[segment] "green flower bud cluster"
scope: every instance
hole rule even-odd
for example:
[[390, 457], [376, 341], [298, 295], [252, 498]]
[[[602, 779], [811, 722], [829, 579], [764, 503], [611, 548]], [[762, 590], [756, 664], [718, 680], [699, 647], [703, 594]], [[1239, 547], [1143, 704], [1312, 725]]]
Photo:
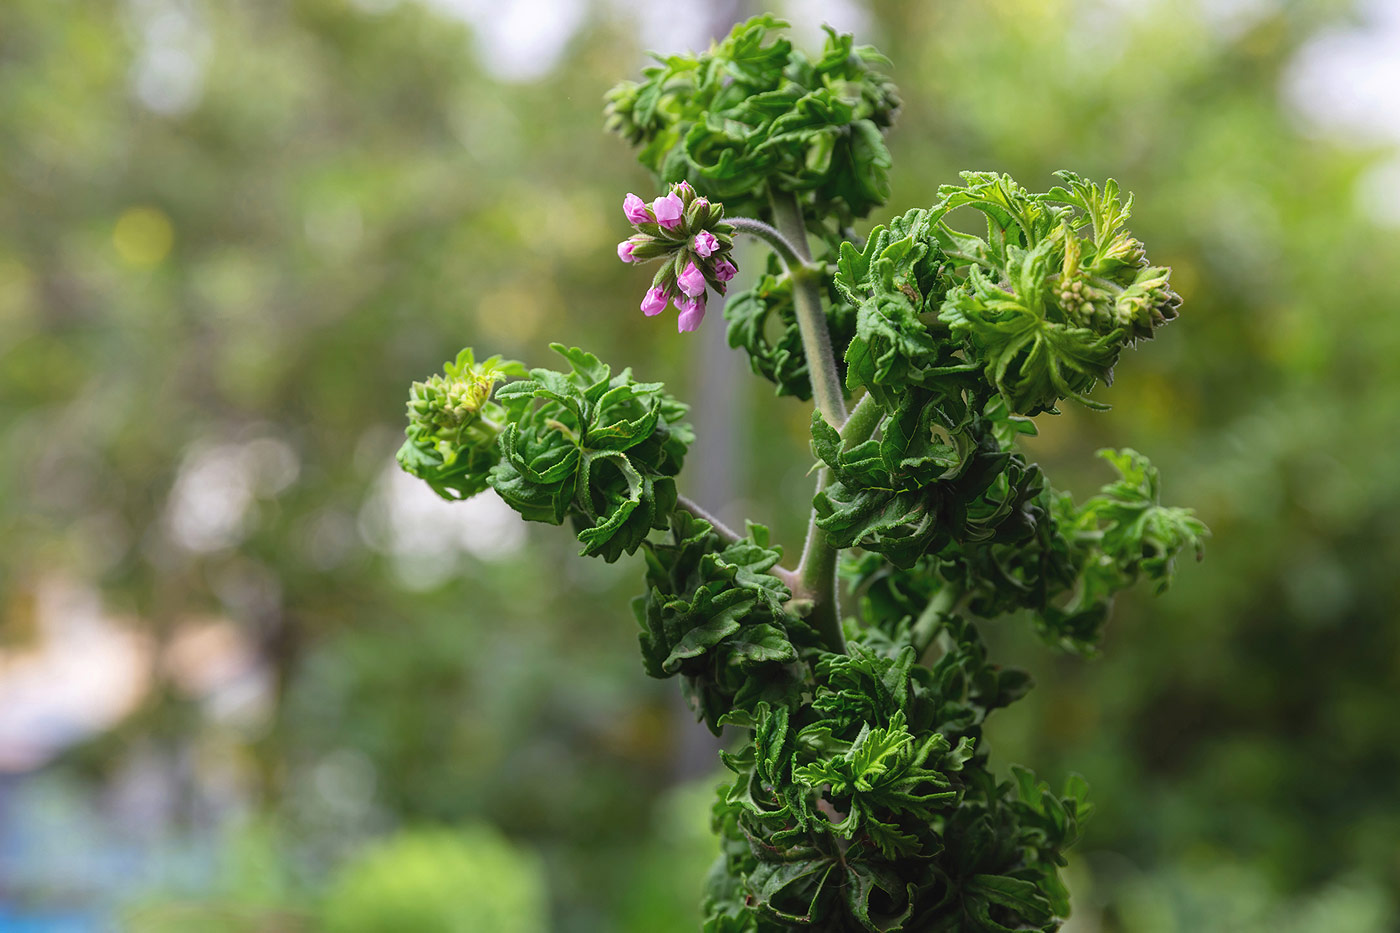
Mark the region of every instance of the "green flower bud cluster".
[[471, 349], [464, 349], [455, 362], [445, 363], [445, 373], [432, 375], [426, 382], [413, 382], [408, 408], [410, 425], [417, 427], [421, 433], [444, 437], [449, 436], [482, 416], [482, 407], [487, 404], [494, 386], [509, 373], [520, 375], [525, 371], [515, 363], [502, 363], [499, 357], [493, 357], [478, 366], [474, 364]]
[[397, 455], [402, 468], [428, 482], [435, 492], [447, 499], [465, 499], [486, 489], [486, 475], [499, 459], [497, 440], [505, 418], [505, 409], [490, 400], [495, 385], [510, 377], [526, 374], [521, 364], [494, 356], [478, 364], [470, 348], [465, 348], [453, 362], [445, 363], [444, 372], [412, 385], [408, 405], [407, 439]]

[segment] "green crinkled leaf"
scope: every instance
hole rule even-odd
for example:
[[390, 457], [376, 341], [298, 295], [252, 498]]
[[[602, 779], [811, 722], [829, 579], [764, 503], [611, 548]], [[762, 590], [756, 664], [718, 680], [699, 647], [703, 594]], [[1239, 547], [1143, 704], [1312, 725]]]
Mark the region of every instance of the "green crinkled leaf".
[[781, 580], [768, 572], [781, 560], [781, 552], [765, 546], [767, 529], [751, 525], [749, 537], [723, 547], [707, 523], [681, 511], [671, 515], [671, 542], [647, 542], [648, 595], [634, 603], [647, 672], [656, 678], [682, 674], [687, 693], [700, 716], [714, 729], [719, 729], [720, 718], [785, 698], [794, 685], [793, 674], [783, 666], [799, 657], [792, 638], [807, 639], [804, 627], [784, 609], [791, 593]]
[[911, 385], [922, 385], [958, 364], [949, 357], [954, 347], [931, 331], [923, 315], [934, 312], [946, 286], [942, 276], [942, 254], [931, 233], [934, 214], [918, 208], [893, 219], [888, 226], [875, 227], [860, 250], [850, 243], [842, 243], [835, 281], [837, 289], [857, 307], [856, 332], [845, 352], [847, 388], [865, 387], [886, 407], [891, 407], [901, 391]]
[[812, 859], [800, 861], [780, 862], [761, 862], [747, 880], [750, 896], [766, 914], [787, 922], [807, 924], [817, 919], [819, 902], [837, 865], [833, 859]]
[[1024, 482], [999, 490], [996, 484], [1003, 470], [1022, 467], [997, 441], [998, 425], [970, 405], [959, 387], [961, 376], [942, 380], [943, 395], [909, 388], [898, 402], [896, 410], [881, 422], [885, 437], [841, 450], [838, 435], [817, 416], [813, 417], [813, 450], [831, 469], [835, 480], [817, 494], [813, 503], [818, 525], [836, 548], [859, 547], [881, 553], [898, 567], [909, 567], [923, 555], [944, 548], [951, 542], [993, 536], [1001, 525], [1017, 519], [1016, 507], [1025, 494]]
[[713, 596], [703, 588], [690, 603], [674, 601], [666, 607], [682, 614], [676, 625], [682, 628], [689, 622], [699, 619], [705, 620], [689, 626], [685, 633], [671, 650], [662, 666], [666, 674], [679, 671], [681, 661], [700, 655], [740, 629], [740, 619], [753, 607], [756, 597], [736, 588]]
[[729, 647], [737, 657], [744, 661], [757, 663], [764, 662], [785, 662], [795, 660], [797, 653], [786, 633], [775, 626], [766, 624], [758, 624], [742, 629], [732, 640]]
[[528, 519], [559, 524], [567, 517], [573, 519], [584, 554], [601, 556], [609, 561], [636, 550], [654, 528], [664, 528], [677, 500], [673, 476], [679, 471], [693, 434], [683, 419], [687, 408], [666, 394], [661, 383], [636, 383], [628, 369], [613, 377], [610, 368], [586, 351], [556, 344], [551, 347], [569, 363], [568, 373], [534, 368], [526, 378], [501, 387], [496, 394], [514, 420], [505, 426], [500, 438], [501, 461], [492, 469], [488, 480], [505, 501]]
[[[904, 924], [914, 910], [917, 885], [904, 882], [895, 871], [873, 864], [856, 862], [846, 865], [845, 901], [852, 915], [865, 929], [874, 933], [904, 929]], [[879, 898], [884, 904], [872, 904], [872, 898]]]
[[1012, 911], [1017, 918], [1029, 923], [1045, 923], [1053, 917], [1049, 903], [1033, 883], [1003, 875], [983, 875], [973, 875], [965, 889], [969, 894]]

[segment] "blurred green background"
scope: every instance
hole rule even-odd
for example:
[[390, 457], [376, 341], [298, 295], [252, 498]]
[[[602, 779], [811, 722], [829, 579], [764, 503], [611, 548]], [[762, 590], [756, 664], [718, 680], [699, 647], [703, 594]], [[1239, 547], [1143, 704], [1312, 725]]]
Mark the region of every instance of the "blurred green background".
[[[639, 562], [579, 561], [570, 536], [522, 523], [490, 496], [450, 506], [395, 470], [406, 390], [466, 344], [543, 365], [549, 339], [583, 346], [691, 399], [701, 437], [681, 488], [734, 521], [754, 516], [794, 550], [804, 525], [806, 406], [776, 398], [725, 348], [718, 315], [689, 337], [634, 310], [645, 281], [615, 261], [622, 193], [652, 189], [622, 143], [601, 132], [601, 94], [645, 65], [645, 50], [696, 47], [756, 8], [740, 2], [280, 0], [4, 0], [0, 24], [0, 931], [662, 931], [696, 929], [699, 882], [714, 853], [706, 822], [716, 746], [682, 709], [674, 687], [642, 675], [629, 607]], [[1107, 415], [1073, 409], [1043, 422], [1034, 450], [1058, 485], [1083, 492], [1103, 479], [1091, 451], [1106, 444], [1139, 448], [1163, 468], [1167, 502], [1194, 505], [1215, 531], [1205, 564], [1185, 566], [1168, 596], [1124, 598], [1098, 661], [1059, 657], [1014, 619], [995, 626], [993, 652], [1032, 671], [1039, 688], [991, 727], [995, 766], [1021, 761], [1056, 782], [1072, 769], [1088, 777], [1099, 809], [1068, 871], [1077, 901], [1072, 933], [1206, 931], [1367, 933], [1400, 929], [1400, 110], [1400, 10], [1387, 1], [1127, 0], [776, 3], [810, 45], [825, 18], [886, 50], [907, 105], [892, 135], [896, 210], [926, 204], [962, 168], [1007, 170], [1034, 190], [1058, 167], [1118, 179], [1138, 196], [1134, 227], [1186, 300], [1180, 321], [1122, 361]]]

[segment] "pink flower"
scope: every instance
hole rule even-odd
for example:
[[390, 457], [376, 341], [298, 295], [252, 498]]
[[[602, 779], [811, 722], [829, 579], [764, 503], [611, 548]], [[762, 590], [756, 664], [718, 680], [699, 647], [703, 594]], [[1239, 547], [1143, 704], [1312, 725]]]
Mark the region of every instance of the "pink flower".
[[669, 300], [669, 296], [666, 291], [658, 287], [653, 287], [646, 294], [640, 307], [646, 316], [654, 316], [665, 309]]
[[733, 279], [737, 272], [737, 267], [727, 259], [721, 259], [716, 263], [714, 273], [717, 280], [721, 282], [727, 282]]
[[699, 212], [703, 212], [709, 208], [709, 203], [707, 199], [703, 197], [698, 197], [693, 201], [693, 205], [698, 205], [697, 210]]
[[706, 298], [703, 293], [696, 297], [683, 296], [676, 299], [676, 304], [680, 311], [677, 321], [678, 332], [682, 333], [695, 331], [703, 320], [706, 309]]
[[680, 195], [694, 195], [694, 190], [687, 181], [682, 180], [673, 187], [673, 192]]
[[693, 242], [693, 247], [696, 253], [702, 257], [710, 257], [719, 247], [719, 240], [709, 231], [703, 230], [696, 235]]
[[625, 263], [630, 263], [638, 261], [632, 255], [636, 245], [631, 239], [617, 243], [617, 254], [619, 259]]
[[652, 211], [657, 221], [663, 228], [672, 229], [680, 225], [684, 214], [684, 205], [679, 195], [674, 192], [665, 196], [656, 198], [652, 204]]
[[694, 262], [690, 262], [678, 278], [678, 284], [682, 292], [693, 298], [705, 294], [706, 282], [704, 275], [697, 267]]
[[630, 193], [624, 199], [623, 208], [626, 219], [634, 224], [650, 222], [652, 218], [648, 213], [645, 202], [636, 194]]

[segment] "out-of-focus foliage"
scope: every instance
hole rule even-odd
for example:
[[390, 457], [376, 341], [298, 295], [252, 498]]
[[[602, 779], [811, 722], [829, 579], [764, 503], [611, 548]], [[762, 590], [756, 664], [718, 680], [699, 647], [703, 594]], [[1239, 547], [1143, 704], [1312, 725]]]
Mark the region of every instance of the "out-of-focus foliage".
[[328, 933], [394, 933], [410, 930], [426, 933], [466, 933], [479, 930], [506, 933], [545, 933], [546, 925], [546, 885], [542, 867], [486, 828], [470, 828], [405, 831], [373, 846], [346, 865], [326, 889], [321, 926]]
[[[483, 78], [463, 27], [409, 3], [378, 13], [327, 0], [282, 4], [85, 4], [8, 0], [0, 11], [0, 472], [0, 641], [28, 643], [39, 578], [59, 572], [96, 586], [112, 611], [167, 639], [193, 614], [220, 613], [249, 633], [276, 673], [276, 716], [251, 722], [219, 719], [209, 702], [166, 682], [136, 719], [69, 762], [89, 777], [117, 776], [144, 736], [156, 736], [183, 781], [221, 762], [327, 861], [387, 821], [490, 819], [549, 859], [556, 930], [679, 929], [695, 922], [688, 880], [668, 925], [609, 896], [645, 868], [653, 894], [670, 882], [631, 840], [658, 836], [649, 799], [668, 779], [674, 737], [662, 686], [638, 680], [626, 589], [602, 562], [566, 564], [577, 544], [529, 538], [515, 556], [488, 562], [468, 547], [431, 559], [412, 549], [415, 520], [382, 477], [400, 437], [402, 387], [441, 364], [443, 346], [492, 345], [517, 358], [546, 333], [643, 372], [675, 371], [682, 351], [669, 328], [639, 327], [634, 278], [612, 260], [617, 193], [646, 183], [597, 125], [597, 101], [641, 48], [613, 22], [592, 22], [550, 77], [507, 87]], [[1042, 189], [1067, 164], [1139, 192], [1133, 224], [1190, 308], [1190, 327], [1169, 328], [1119, 376], [1112, 401], [1135, 425], [1067, 410], [1030, 444], [1057, 477], [1083, 470], [1077, 493], [1097, 488], [1103, 467], [1060, 454], [1115, 443], [1141, 450], [1170, 475], [1172, 499], [1196, 504], [1215, 534], [1211, 558], [1166, 599], [1136, 604], [1107, 635], [1112, 663], [1055, 662], [1036, 644], [1003, 644], [1041, 685], [994, 727], [1001, 749], [1058, 780], [1070, 766], [1091, 778], [1096, 806], [1071, 876], [1083, 929], [1213, 931], [1227, 888], [1244, 889], [1269, 922], [1370, 933], [1394, 929], [1400, 808], [1398, 719], [1400, 447], [1387, 441], [1400, 418], [1398, 239], [1361, 208], [1388, 195], [1366, 179], [1388, 154], [1324, 139], [1305, 128], [1282, 91], [1305, 44], [1360, 19], [1351, 2], [1153, 3], [1041, 0], [920, 4], [872, 0], [867, 34], [893, 59], [883, 70], [912, 93], [887, 144], [902, 170], [890, 183], [897, 203], [931, 205], [958, 168], [979, 165]], [[775, 543], [801, 534], [799, 483], [775, 466], [806, 442], [807, 420], [754, 392], [742, 493], [772, 506]], [[452, 544], [511, 541], [513, 516], [484, 511]], [[559, 572], [578, 575], [588, 600], [552, 595]], [[179, 505], [214, 480], [230, 495]], [[182, 795], [197, 815], [208, 801], [187, 784]], [[501, 590], [529, 600], [507, 615]]]
[[290, 933], [313, 929], [312, 893], [287, 856], [286, 839], [278, 828], [264, 821], [229, 826], [219, 833], [216, 862], [217, 880], [204, 890], [160, 890], [138, 893], [133, 902], [122, 911], [115, 926], [125, 933], [179, 933], [196, 929], [213, 933], [258, 933], [272, 928]]
[[[370, 13], [345, 3], [305, 0], [278, 6], [168, 3], [61, 6], [21, 0], [0, 13], [0, 375], [0, 528], [21, 546], [0, 549], [1, 637], [7, 647], [31, 644], [41, 588], [54, 576], [93, 587], [119, 623], [153, 639], [155, 679], [134, 717], [71, 755], [70, 765], [98, 783], [118, 782], [146, 754], [173, 780], [153, 822], [194, 831], [237, 800], [285, 823], [290, 857], [317, 879], [367, 837], [399, 822], [489, 820], [552, 860], [551, 908], [561, 929], [607, 929], [647, 811], [629, 806], [667, 784], [672, 739], [665, 696], [633, 682], [635, 638], [626, 600], [605, 568], [566, 572], [592, 599], [563, 595], [550, 568], [573, 549], [526, 538], [499, 501], [476, 507], [433, 536], [437, 502], [407, 493], [392, 456], [402, 439], [402, 386], [442, 364], [442, 348], [478, 337], [513, 354], [543, 330], [613, 355], [665, 360], [672, 349], [648, 349], [619, 305], [632, 286], [613, 258], [614, 193], [639, 181], [598, 126], [598, 104], [619, 59], [639, 54], [622, 23], [584, 42], [560, 67], [582, 76], [568, 96], [556, 82], [501, 86], [478, 67], [468, 28], [414, 2]], [[251, 675], [218, 691], [174, 673], [180, 645], [204, 620], [228, 621], [256, 663]], [[522, 639], [547, 660], [519, 664]], [[568, 236], [539, 237], [552, 224]]]

